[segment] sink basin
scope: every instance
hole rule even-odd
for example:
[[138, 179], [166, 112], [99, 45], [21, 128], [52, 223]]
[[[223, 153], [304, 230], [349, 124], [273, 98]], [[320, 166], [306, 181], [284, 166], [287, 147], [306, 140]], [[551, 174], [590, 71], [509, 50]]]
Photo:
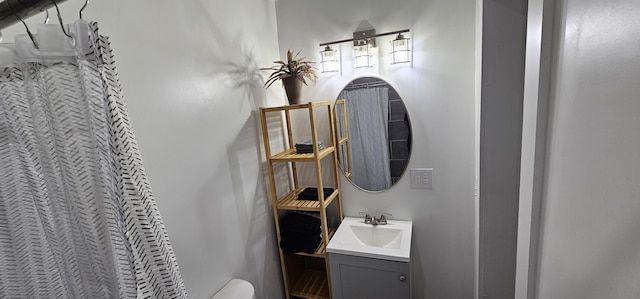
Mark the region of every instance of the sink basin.
[[327, 252], [364, 257], [405, 262], [409, 262], [411, 242], [412, 226], [412, 221], [388, 220], [386, 225], [377, 225], [365, 224], [363, 218], [345, 217], [327, 246]]
[[349, 225], [349, 232], [356, 238], [349, 238], [348, 241], [355, 240], [362, 244], [367, 246], [398, 249], [400, 247], [402, 236], [402, 230], [393, 228], [379, 228], [376, 226], [365, 226]]

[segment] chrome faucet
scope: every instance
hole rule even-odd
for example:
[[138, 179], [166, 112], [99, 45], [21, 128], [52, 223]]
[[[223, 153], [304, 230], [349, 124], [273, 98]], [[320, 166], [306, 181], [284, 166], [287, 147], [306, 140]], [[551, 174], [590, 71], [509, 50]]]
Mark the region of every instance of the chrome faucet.
[[374, 217], [373, 220], [372, 224], [375, 225], [385, 225], [387, 224], [387, 220], [385, 216], [392, 216], [392, 214], [388, 213], [382, 213], [380, 217], [378, 218]]
[[369, 213], [364, 212], [360, 212], [360, 214], [365, 216], [364, 221], [365, 224], [380, 225], [385, 225], [387, 224], [387, 220], [385, 216], [392, 216], [392, 214], [388, 213], [382, 213], [380, 217], [371, 217]]
[[358, 213], [365, 216], [364, 223], [367, 224], [373, 224], [372, 222], [372, 218], [369, 213], [364, 212], [360, 212]]

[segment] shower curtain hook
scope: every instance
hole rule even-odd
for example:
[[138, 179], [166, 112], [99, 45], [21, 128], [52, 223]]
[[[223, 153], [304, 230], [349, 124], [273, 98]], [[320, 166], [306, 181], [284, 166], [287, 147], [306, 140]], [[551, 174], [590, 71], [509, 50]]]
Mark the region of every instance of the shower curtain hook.
[[82, 19], [82, 14], [85, 8], [88, 6], [89, 0], [85, 0], [85, 1], [84, 5], [81, 8], [79, 12], [79, 17], [82, 21], [83, 17]]
[[[46, 17], [44, 21], [44, 24], [48, 24], [48, 23], [50, 19], [49, 15], [48, 10], [44, 10], [46, 14]], [[42, 13], [42, 10], [41, 11]]]
[[59, 9], [55, 0], [51, 0], [53, 3], [56, 9], [59, 22], [63, 32], [66, 36], [73, 39], [73, 38], [74, 37], [69, 34], [67, 32], [65, 28], [64, 23], [61, 16]]
[[9, 2], [11, 1], [5, 1], [9, 9], [19, 21], [23, 23], [23, 25], [24, 25], [28, 35], [32, 42], [35, 48], [39, 50], [39, 47], [34, 38], [26, 23], [18, 16], [12, 8]]

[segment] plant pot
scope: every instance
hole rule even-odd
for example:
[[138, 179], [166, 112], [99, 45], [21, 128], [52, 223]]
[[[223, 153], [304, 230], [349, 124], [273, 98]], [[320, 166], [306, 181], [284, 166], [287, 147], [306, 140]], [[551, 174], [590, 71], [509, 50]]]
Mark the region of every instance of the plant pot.
[[294, 77], [283, 78], [282, 80], [287, 96], [289, 104], [300, 104], [302, 100], [301, 97], [302, 82], [298, 78], [294, 76]]

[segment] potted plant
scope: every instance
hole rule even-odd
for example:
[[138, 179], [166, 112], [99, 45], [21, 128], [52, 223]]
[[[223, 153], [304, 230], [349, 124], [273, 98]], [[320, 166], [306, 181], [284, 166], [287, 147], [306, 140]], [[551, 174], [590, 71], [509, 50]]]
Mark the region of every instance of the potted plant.
[[311, 81], [315, 83], [317, 79], [315, 68], [310, 65], [313, 62], [305, 61], [305, 57], [298, 58], [299, 52], [294, 56], [292, 51], [288, 50], [287, 55], [287, 62], [281, 61], [273, 61], [276, 65], [269, 68], [264, 68], [261, 70], [269, 70], [273, 71], [270, 75], [265, 83], [266, 88], [270, 87], [276, 81], [281, 80], [286, 92], [289, 104], [299, 104], [301, 101], [301, 92], [302, 84], [308, 85], [307, 80]]

